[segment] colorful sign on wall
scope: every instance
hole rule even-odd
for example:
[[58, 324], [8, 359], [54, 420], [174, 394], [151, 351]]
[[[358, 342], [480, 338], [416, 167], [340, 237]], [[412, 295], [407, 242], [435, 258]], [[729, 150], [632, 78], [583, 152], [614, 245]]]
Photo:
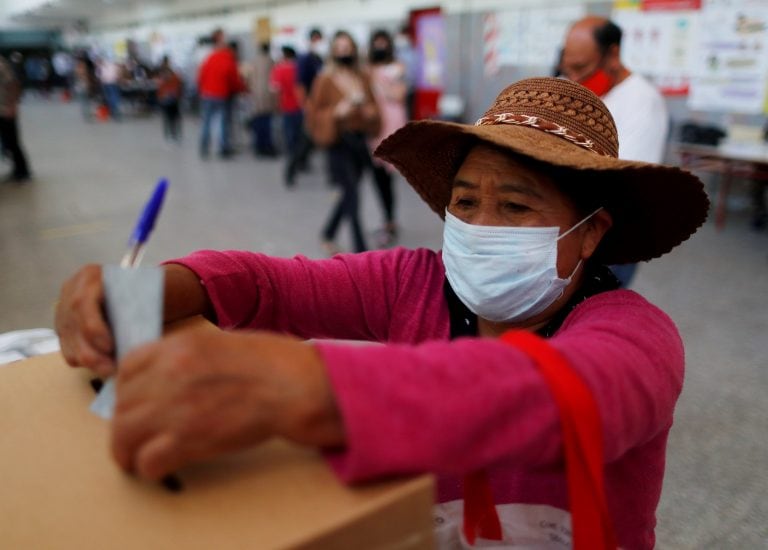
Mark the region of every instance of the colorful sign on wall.
[[500, 12], [496, 13], [496, 21], [497, 61], [499, 65], [554, 68], [558, 61], [560, 51], [567, 31], [572, 23], [586, 15], [586, 8], [581, 4], [551, 8], [525, 8]]
[[706, 33], [702, 32], [696, 50], [696, 68], [689, 99], [689, 107], [698, 110], [713, 110], [749, 114], [763, 113], [768, 81], [768, 7], [751, 2], [720, 2], [707, 3], [701, 13], [701, 24]]
[[416, 31], [419, 57], [421, 67], [417, 87], [425, 89], [440, 89], [444, 88], [445, 78], [444, 72], [446, 65], [447, 50], [444, 21], [442, 14], [436, 13], [424, 15], [418, 18]]
[[641, 5], [641, 9], [648, 11], [682, 11], [699, 10], [702, 6], [702, 0], [642, 0]]
[[629, 69], [651, 78], [665, 95], [683, 95], [688, 93], [690, 80], [695, 67], [694, 46], [698, 40], [699, 22], [699, 11], [672, 11], [665, 9], [654, 11], [631, 9], [614, 11], [612, 18], [623, 30], [622, 47], [622, 61]]

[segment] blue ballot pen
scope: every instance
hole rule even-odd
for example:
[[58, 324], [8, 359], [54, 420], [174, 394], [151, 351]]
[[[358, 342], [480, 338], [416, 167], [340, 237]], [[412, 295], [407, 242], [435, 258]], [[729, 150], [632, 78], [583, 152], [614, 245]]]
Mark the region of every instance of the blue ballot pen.
[[158, 182], [149, 200], [145, 206], [130, 237], [128, 244], [128, 249], [122, 259], [120, 266], [124, 268], [135, 267], [139, 265], [144, 249], [144, 247], [154, 226], [162, 206], [169, 181], [165, 178], [161, 178]]

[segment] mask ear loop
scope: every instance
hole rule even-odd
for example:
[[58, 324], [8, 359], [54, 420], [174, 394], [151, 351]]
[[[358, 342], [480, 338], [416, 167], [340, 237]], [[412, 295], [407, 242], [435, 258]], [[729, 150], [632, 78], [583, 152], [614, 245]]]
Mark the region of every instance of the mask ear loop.
[[[583, 224], [601, 210], [604, 208], [601, 206], [573, 226], [557, 238], [558, 242], [562, 238], [574, 231], [578, 227]], [[566, 279], [570, 284], [570, 282], [577, 271], [581, 266], [584, 260], [580, 259], [577, 264], [570, 274]]]
[[587, 216], [578, 222], [573, 226], [565, 232], [557, 237], [558, 241], [572, 232], [581, 225], [583, 224], [591, 218], [601, 210], [603, 209], [602, 205]]

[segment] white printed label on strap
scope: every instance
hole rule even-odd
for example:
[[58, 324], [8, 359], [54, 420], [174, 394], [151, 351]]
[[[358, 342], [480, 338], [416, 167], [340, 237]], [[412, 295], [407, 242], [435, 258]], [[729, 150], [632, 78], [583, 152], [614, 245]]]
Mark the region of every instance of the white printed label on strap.
[[569, 512], [547, 505], [517, 504], [502, 504], [496, 506], [503, 532], [504, 541], [493, 541], [478, 539], [473, 546], [469, 546], [462, 533], [463, 517], [463, 500], [456, 500], [435, 505], [433, 511], [435, 526], [435, 538], [438, 550], [462, 550], [474, 548], [495, 549], [546, 550], [563, 550], [570, 549], [572, 544], [571, 531], [571, 517]]

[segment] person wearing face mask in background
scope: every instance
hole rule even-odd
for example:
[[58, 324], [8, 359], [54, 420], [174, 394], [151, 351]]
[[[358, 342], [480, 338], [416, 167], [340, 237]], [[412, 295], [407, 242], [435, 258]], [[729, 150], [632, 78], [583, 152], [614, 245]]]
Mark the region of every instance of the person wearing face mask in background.
[[[382, 142], [375, 155], [395, 165], [433, 212], [445, 220], [443, 252], [399, 247], [325, 259], [279, 258], [243, 251], [202, 251], [165, 263], [165, 319], [169, 322], [202, 313], [228, 332], [204, 327], [182, 329], [124, 357], [117, 370], [117, 408], [112, 424], [113, 455], [121, 468], [152, 480], [184, 466], [251, 447], [275, 435], [321, 449], [330, 466], [347, 483], [428, 471], [436, 474], [435, 541], [438, 549], [465, 548], [474, 541], [478, 490], [493, 497], [482, 518], [497, 517], [496, 532], [481, 531], [479, 538], [496, 539], [493, 547], [571, 548], [577, 510], [573, 510], [565, 431], [560, 421], [558, 402], [522, 337], [568, 359], [555, 370], [569, 396], [582, 384], [596, 408], [591, 425], [599, 441], [593, 477], [604, 477], [605, 509], [618, 547], [636, 550], [651, 550], [664, 472], [666, 442], [683, 382], [684, 348], [674, 321], [634, 291], [621, 290], [605, 264], [651, 260], [681, 244], [705, 221], [709, 203], [700, 179], [674, 167], [619, 160], [615, 125], [601, 100], [584, 87], [564, 79], [533, 78], [507, 86], [475, 125], [425, 120], [407, 124]], [[102, 313], [101, 268], [89, 265], [64, 285], [55, 321], [66, 360], [104, 374], [113, 372], [112, 337]], [[308, 338], [362, 340], [384, 345], [356, 345]], [[336, 61], [315, 90], [333, 85]], [[348, 56], [351, 48], [334, 47], [335, 57]], [[585, 406], [567, 420], [585, 417]], [[582, 540], [575, 548], [598, 548]], [[352, 125], [349, 115], [337, 124]]]
[[[369, 72], [372, 86], [381, 117], [381, 131], [369, 140], [370, 149], [374, 151], [382, 141], [407, 122], [405, 103], [407, 88], [404, 65], [394, 59], [394, 47], [391, 35], [386, 30], [377, 30], [372, 33], [369, 45]], [[390, 164], [374, 159], [372, 165], [375, 185], [384, 211], [385, 221], [383, 228], [376, 233], [376, 245], [380, 247], [392, 246], [397, 238], [397, 227], [395, 219], [395, 202], [392, 173], [394, 169]]]
[[[659, 91], [641, 75], [631, 72], [621, 61], [621, 45], [622, 31], [616, 24], [602, 17], [588, 16], [573, 24], [567, 34], [558, 69], [559, 75], [584, 85], [602, 99], [614, 118], [619, 135], [619, 158], [654, 163], [663, 163], [669, 127], [669, 117], [665, 101]], [[636, 271], [636, 264], [611, 266], [624, 287], [628, 287]]]
[[344, 31], [338, 31], [333, 38], [331, 46], [331, 62], [320, 74], [314, 82], [307, 109], [307, 126], [315, 144], [327, 148], [330, 170], [333, 180], [341, 189], [341, 193], [322, 232], [322, 245], [327, 254], [333, 255], [339, 251], [335, 239], [339, 225], [345, 219], [349, 221], [352, 232], [354, 251], [359, 252], [366, 251], [367, 247], [359, 217], [359, 183], [364, 171], [372, 165], [367, 140], [379, 132], [381, 120], [368, 75], [360, 69], [357, 46], [351, 35]]
[[[327, 46], [320, 29], [314, 28], [309, 31], [309, 50], [298, 56], [296, 63], [296, 93], [303, 110], [306, 110], [306, 104], [312, 89], [313, 83], [323, 67], [324, 59], [328, 55]], [[294, 185], [296, 176], [299, 171], [308, 169], [309, 163], [309, 157], [314, 147], [311, 136], [303, 127], [296, 146], [295, 153], [287, 164], [285, 172], [285, 184], [290, 187]]]
[[296, 91], [296, 53], [293, 47], [285, 45], [282, 48], [282, 58], [273, 68], [269, 76], [270, 86], [278, 95], [278, 104], [283, 120], [283, 138], [285, 150], [287, 169], [296, 163], [296, 159], [299, 137], [303, 127], [303, 112]]
[[272, 117], [276, 110], [276, 99], [274, 91], [270, 85], [270, 77], [274, 64], [271, 55], [271, 47], [269, 42], [264, 42], [259, 45], [259, 49], [248, 70], [248, 83], [251, 115], [250, 122], [252, 133], [252, 148], [254, 155], [264, 157], [274, 157], [278, 154], [273, 143], [272, 130]]

